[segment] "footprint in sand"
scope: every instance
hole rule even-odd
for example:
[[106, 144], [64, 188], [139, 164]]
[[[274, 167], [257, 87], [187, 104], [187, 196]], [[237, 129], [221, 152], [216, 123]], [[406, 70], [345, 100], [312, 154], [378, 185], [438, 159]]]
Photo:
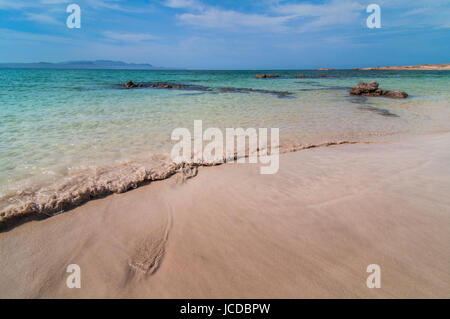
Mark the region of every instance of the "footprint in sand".
[[166, 225], [153, 232], [138, 244], [128, 263], [128, 265], [132, 273], [141, 273], [147, 275], [154, 275], [159, 268], [164, 257], [171, 227], [172, 225], [172, 218], [171, 213], [169, 213]]

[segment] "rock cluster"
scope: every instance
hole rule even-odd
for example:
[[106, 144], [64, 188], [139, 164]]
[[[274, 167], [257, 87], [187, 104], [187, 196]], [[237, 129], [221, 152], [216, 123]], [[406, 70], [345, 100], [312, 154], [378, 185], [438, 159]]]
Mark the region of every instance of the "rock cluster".
[[409, 95], [405, 92], [397, 91], [392, 91], [384, 90], [379, 88], [379, 83], [378, 83], [374, 81], [370, 82], [361, 82], [351, 89], [350, 93], [351, 95], [366, 96], [382, 96], [392, 98], [407, 98], [408, 96]]

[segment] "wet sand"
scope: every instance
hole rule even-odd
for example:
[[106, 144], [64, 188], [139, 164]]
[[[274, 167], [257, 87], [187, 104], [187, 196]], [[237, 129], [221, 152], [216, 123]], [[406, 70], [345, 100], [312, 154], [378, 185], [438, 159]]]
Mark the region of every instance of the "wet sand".
[[[259, 165], [241, 164], [227, 164], [219, 167], [201, 168], [197, 177], [184, 181], [177, 176], [160, 182], [155, 182], [130, 192], [92, 201], [71, 211], [45, 220], [29, 222], [0, 234], [0, 297], [53, 298], [134, 298], [347, 298], [450, 297], [450, 133], [402, 138], [396, 141], [318, 148], [280, 155], [280, 172], [275, 175], [259, 175]], [[81, 268], [81, 289], [66, 288], [66, 266], [77, 263]], [[371, 264], [381, 265], [381, 289], [368, 289], [366, 267]]]

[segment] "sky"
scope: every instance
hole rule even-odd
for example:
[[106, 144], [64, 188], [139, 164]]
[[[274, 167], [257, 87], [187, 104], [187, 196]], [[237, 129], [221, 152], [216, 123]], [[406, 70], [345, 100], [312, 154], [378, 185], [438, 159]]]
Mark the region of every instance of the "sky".
[[[324, 0], [320, 1], [280, 0], [43, 0], [0, 0], [0, 62], [52, 62], [106, 59], [137, 63], [149, 63], [156, 66], [195, 69], [307, 69], [321, 67], [346, 68], [450, 62], [450, 0]], [[69, 15], [66, 11], [67, 6], [74, 3], [81, 7], [81, 28], [67, 28], [66, 21]], [[381, 9], [381, 28], [368, 28], [366, 22], [370, 14], [365, 11], [371, 3], [378, 4]]]

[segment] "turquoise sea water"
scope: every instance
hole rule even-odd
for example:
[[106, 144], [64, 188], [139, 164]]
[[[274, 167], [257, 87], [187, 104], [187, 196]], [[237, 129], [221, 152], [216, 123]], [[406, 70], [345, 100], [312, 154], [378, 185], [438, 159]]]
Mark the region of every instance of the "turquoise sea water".
[[[111, 70], [26, 70], [0, 69], [0, 210], [10, 205], [17, 205], [47, 189], [44, 196], [70, 188], [71, 193], [100, 174], [110, 174], [112, 179], [126, 178], [130, 167], [119, 172], [131, 162], [133, 171], [141, 167], [148, 169], [152, 166], [169, 160], [168, 155], [174, 143], [170, 138], [172, 130], [180, 126], [192, 129], [194, 120], [203, 120], [203, 127], [236, 127], [279, 127], [282, 146], [343, 140], [359, 141], [385, 135], [403, 133], [420, 133], [450, 130], [450, 71], [359, 71], [355, 70], [311, 71], [302, 70], [290, 71], [133, 71]], [[377, 80], [383, 89], [406, 91], [411, 96], [404, 100], [352, 97], [347, 90], [359, 82]], [[190, 90], [141, 89], [124, 89], [117, 85], [131, 80], [137, 82], [165, 82], [195, 85]], [[254, 74], [277, 73], [281, 78], [271, 79], [255, 79]], [[67, 181], [61, 188], [48, 188], [52, 183]], [[296, 74], [304, 74], [306, 78], [296, 78]], [[242, 88], [262, 91], [237, 90]]]

